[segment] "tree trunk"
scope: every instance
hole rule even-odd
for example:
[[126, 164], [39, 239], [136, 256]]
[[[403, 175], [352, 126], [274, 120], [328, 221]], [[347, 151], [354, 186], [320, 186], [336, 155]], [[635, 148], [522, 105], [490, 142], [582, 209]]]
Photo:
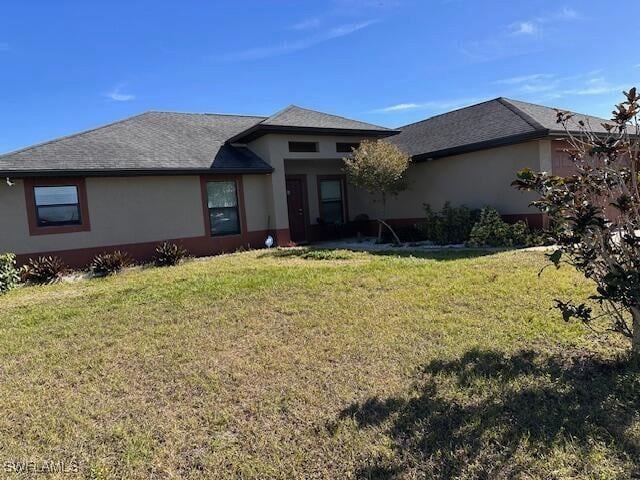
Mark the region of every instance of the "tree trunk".
[[640, 367], [640, 306], [636, 306], [631, 308], [632, 318], [632, 357], [634, 362]]

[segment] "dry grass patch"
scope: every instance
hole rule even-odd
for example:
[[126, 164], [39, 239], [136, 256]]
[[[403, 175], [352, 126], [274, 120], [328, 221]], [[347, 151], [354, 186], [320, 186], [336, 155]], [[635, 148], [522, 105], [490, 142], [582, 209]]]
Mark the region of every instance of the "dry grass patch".
[[536, 478], [630, 478], [638, 474], [638, 377], [615, 358], [622, 350], [613, 339], [593, 339], [580, 326], [563, 324], [549, 308], [553, 298], [570, 292], [587, 298], [592, 287], [569, 268], [536, 277], [545, 260], [541, 253], [510, 252], [487, 254], [469, 252], [431, 253], [418, 257], [299, 249], [229, 255], [164, 269], [134, 269], [109, 279], [20, 289], [0, 298], [0, 460], [77, 460], [80, 478]]

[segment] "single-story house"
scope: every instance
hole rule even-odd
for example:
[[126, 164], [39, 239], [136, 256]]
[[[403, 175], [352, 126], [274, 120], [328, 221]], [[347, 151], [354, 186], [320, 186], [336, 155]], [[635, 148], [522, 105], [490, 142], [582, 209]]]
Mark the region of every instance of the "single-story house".
[[[397, 224], [415, 223], [423, 217], [424, 203], [437, 210], [447, 201], [472, 207], [495, 206], [507, 219], [526, 219], [533, 225], [541, 225], [542, 217], [529, 206], [532, 197], [509, 186], [519, 170], [525, 167], [562, 174], [568, 166], [554, 109], [504, 98], [499, 98], [393, 129], [293, 106], [267, 117], [149, 111], [111, 124], [30, 147], [0, 156], [0, 250], [17, 253], [20, 261], [39, 255], [57, 255], [73, 266], [85, 265], [98, 252], [122, 249], [139, 258], [149, 258], [156, 244], [165, 240], [182, 243], [193, 255], [205, 255], [247, 247], [261, 247], [269, 234], [281, 245], [315, 240], [331, 225], [345, 224], [364, 215], [378, 219], [381, 205], [377, 198], [346, 183], [342, 160], [362, 139], [388, 139], [410, 154], [413, 161], [408, 171], [409, 189], [388, 201], [386, 219]], [[602, 120], [579, 115], [596, 127]]]

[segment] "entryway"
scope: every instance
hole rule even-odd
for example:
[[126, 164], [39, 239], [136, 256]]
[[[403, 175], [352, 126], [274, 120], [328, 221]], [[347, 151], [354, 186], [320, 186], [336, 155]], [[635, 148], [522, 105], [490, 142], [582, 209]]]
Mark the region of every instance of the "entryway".
[[286, 184], [289, 224], [290, 236], [292, 241], [296, 243], [304, 243], [308, 241], [307, 232], [308, 219], [307, 218], [307, 199], [306, 176], [302, 175], [286, 176]]

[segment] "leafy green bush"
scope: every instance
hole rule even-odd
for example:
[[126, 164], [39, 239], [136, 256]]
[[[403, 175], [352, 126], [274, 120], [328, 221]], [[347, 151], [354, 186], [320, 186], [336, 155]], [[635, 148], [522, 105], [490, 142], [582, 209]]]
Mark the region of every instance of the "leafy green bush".
[[492, 208], [489, 207], [482, 209], [479, 221], [473, 227], [467, 245], [473, 247], [500, 247], [529, 246], [535, 243], [535, 236], [531, 233], [527, 224], [523, 221], [519, 221], [513, 224], [509, 224], [504, 221], [498, 211]]
[[27, 265], [22, 270], [22, 278], [26, 283], [37, 284], [45, 284], [52, 283], [60, 279], [69, 269], [59, 257], [50, 257], [41, 257], [34, 259], [30, 259]]
[[127, 253], [118, 250], [110, 253], [103, 253], [95, 256], [90, 265], [90, 271], [96, 276], [106, 276], [118, 273], [119, 272], [132, 263]]
[[0, 254], [0, 294], [7, 292], [16, 286], [20, 280], [20, 276], [19, 271], [16, 265], [16, 256], [10, 253]]
[[188, 254], [187, 250], [180, 246], [169, 242], [163, 242], [156, 247], [153, 259], [155, 266], [159, 267], [172, 266], [178, 265]]
[[441, 212], [434, 212], [429, 204], [425, 204], [425, 219], [422, 225], [422, 229], [426, 239], [438, 245], [462, 244], [468, 240], [473, 226], [479, 217], [479, 211], [471, 209], [465, 206], [456, 207], [452, 207], [450, 202], [446, 202]]

